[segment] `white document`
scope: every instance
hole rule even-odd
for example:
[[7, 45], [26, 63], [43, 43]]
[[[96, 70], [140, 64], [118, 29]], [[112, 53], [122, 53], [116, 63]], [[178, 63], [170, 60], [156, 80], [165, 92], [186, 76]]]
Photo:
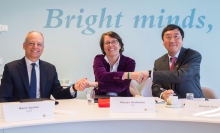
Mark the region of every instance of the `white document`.
[[218, 101], [198, 101], [190, 100], [186, 100], [185, 102], [184, 115], [189, 116], [199, 117], [216, 118], [220, 118], [220, 102]]
[[45, 101], [41, 102], [35, 102], [15, 103], [5, 103], [3, 104], [3, 108], [4, 118], [6, 122], [18, 121], [29, 120], [42, 119], [53, 118], [54, 116], [54, 108], [55, 104], [54, 101]]
[[110, 100], [110, 111], [113, 113], [121, 112], [134, 113], [140, 113], [155, 112], [155, 98], [153, 97], [111, 97]]
[[155, 102], [158, 104], [165, 104], [166, 102], [166, 101], [158, 97], [155, 97]]
[[60, 114], [73, 115], [78, 114], [78, 111], [74, 111], [62, 110], [55, 110], [54, 113], [56, 114]]

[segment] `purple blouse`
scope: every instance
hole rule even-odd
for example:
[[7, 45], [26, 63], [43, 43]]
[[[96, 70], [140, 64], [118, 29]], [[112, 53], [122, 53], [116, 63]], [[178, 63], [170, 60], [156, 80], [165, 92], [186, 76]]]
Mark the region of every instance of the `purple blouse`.
[[110, 67], [109, 62], [108, 64], [104, 58], [106, 56], [102, 54], [98, 55], [94, 58], [93, 68], [95, 77], [95, 81], [98, 82], [98, 89], [99, 90], [95, 89], [96, 95], [106, 95], [107, 92], [114, 92], [118, 93], [118, 96], [132, 96], [129, 89], [130, 84], [131, 80], [126, 80], [128, 79], [123, 80], [122, 77], [125, 71], [126, 72], [132, 72], [135, 70], [135, 66], [136, 64], [134, 60], [121, 54], [120, 57], [119, 65], [117, 71], [118, 72], [110, 72]]

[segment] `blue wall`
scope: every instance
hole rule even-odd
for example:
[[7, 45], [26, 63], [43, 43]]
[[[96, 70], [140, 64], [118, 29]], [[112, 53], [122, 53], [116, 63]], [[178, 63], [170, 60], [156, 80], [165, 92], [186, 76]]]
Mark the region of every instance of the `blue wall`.
[[[56, 66], [58, 73], [59, 79], [68, 79], [74, 82], [81, 78], [86, 77], [90, 80], [94, 80], [92, 65], [95, 55], [101, 53], [99, 46], [99, 40], [102, 33], [109, 31], [115, 31], [122, 37], [125, 45], [125, 50], [124, 55], [131, 57], [137, 61], [136, 71], [153, 69], [154, 60], [158, 58], [167, 51], [163, 46], [161, 38], [161, 31], [167, 24], [172, 23], [180, 25], [185, 30], [184, 47], [194, 49], [198, 51], [202, 54], [201, 73], [201, 85], [212, 88], [220, 98], [220, 90], [218, 84], [220, 72], [219, 70], [220, 64], [218, 61], [220, 47], [218, 43], [220, 30], [219, 26], [220, 22], [219, 9], [220, 1], [214, 0], [208, 2], [205, 0], [187, 0], [183, 1], [179, 0], [138, 0], [134, 1], [120, 0], [105, 1], [99, 0], [38, 0], [21, 0], [17, 1], [13, 0], [0, 0], [0, 24], [8, 25], [8, 32], [0, 32], [0, 57], [3, 58], [3, 64], [0, 68], [0, 73], [2, 73], [4, 68], [4, 64], [23, 57], [24, 53], [22, 46], [25, 37], [28, 32], [32, 30], [36, 30], [42, 32], [45, 38], [45, 49], [41, 59], [50, 62]], [[83, 97], [86, 92], [81, 92], [78, 97]]]

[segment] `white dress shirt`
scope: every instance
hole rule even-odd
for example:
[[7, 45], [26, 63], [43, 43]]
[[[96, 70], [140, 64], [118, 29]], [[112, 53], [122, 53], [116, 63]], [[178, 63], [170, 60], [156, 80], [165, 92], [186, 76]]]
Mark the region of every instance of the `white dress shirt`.
[[[106, 55], [104, 58], [105, 59], [108, 64], [109, 62], [110, 68], [110, 72], [117, 72], [118, 66], [119, 66], [120, 56], [119, 57], [115, 64], [112, 66], [111, 65]], [[115, 92], [107, 92], [107, 95], [117, 96], [117, 93]]]
[[30, 64], [35, 63], [36, 64], [35, 67], [36, 75], [37, 85], [36, 90], [37, 88], [36, 93], [36, 98], [40, 98], [40, 71], [39, 64], [39, 60], [35, 62], [30, 61], [30, 60], [25, 57], [25, 58], [27, 69], [29, 81], [29, 86], [30, 84], [31, 75], [32, 67], [34, 67]]
[[[25, 57], [25, 58], [27, 69], [29, 81], [29, 85], [30, 85], [31, 73], [32, 69], [32, 65], [30, 64], [35, 63], [36, 64], [35, 67], [36, 75], [37, 85], [36, 90], [37, 88], [36, 93], [36, 98], [41, 98], [40, 93], [40, 71], [39, 60], [35, 62], [30, 61], [29, 59]], [[75, 92], [72, 86], [70, 88], [70, 93], [73, 98], [75, 96]]]

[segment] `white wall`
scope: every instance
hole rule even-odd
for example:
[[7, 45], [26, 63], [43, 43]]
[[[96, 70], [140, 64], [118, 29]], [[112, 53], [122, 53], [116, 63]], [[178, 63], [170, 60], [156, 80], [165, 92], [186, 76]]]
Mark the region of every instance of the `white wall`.
[[[169, 23], [167, 18], [172, 17], [179, 17], [177, 24], [181, 26], [185, 32], [184, 47], [194, 49], [198, 51], [202, 54], [201, 73], [201, 85], [212, 88], [220, 98], [220, 92], [218, 84], [220, 72], [219, 70], [220, 62], [218, 62], [219, 44], [218, 44], [220, 29], [219, 23], [220, 1], [214, 0], [208, 2], [205, 0], [187, 0], [183, 1], [177, 0], [135, 0], [137, 1], [117, 0], [106, 1], [100, 0], [37, 0], [0, 0], [0, 24], [8, 25], [8, 32], [0, 32], [0, 57], [3, 58], [3, 64], [0, 68], [0, 75], [3, 71], [5, 63], [22, 58], [25, 54], [22, 48], [22, 44], [27, 33], [32, 30], [36, 30], [42, 32], [45, 38], [45, 49], [41, 59], [50, 62], [56, 66], [58, 73], [59, 79], [68, 79], [74, 82], [81, 78], [86, 77], [90, 80], [94, 80], [93, 70], [92, 68], [94, 56], [101, 53], [99, 46], [99, 40], [102, 33], [109, 31], [115, 31], [122, 37], [125, 45], [125, 50], [124, 55], [131, 57], [136, 60], [136, 71], [152, 69], [154, 61], [167, 51], [162, 45], [161, 34], [162, 29]], [[141, 27], [142, 20], [135, 28], [135, 17], [144, 15], [154, 17], [154, 21], [150, 25], [150, 18], [147, 22], [145, 27]], [[102, 15], [106, 18], [109, 14], [112, 18], [111, 25], [107, 25], [106, 19], [101, 27]], [[76, 16], [70, 23], [69, 27], [66, 28], [67, 19]], [[78, 93], [78, 98], [84, 98], [85, 92]], [[93, 30], [87, 30], [87, 24], [95, 23], [89, 27]], [[85, 33], [91, 35], [86, 35], [82, 34], [83, 29], [87, 31]], [[51, 18], [51, 24], [48, 18], [50, 15], [56, 18]], [[55, 17], [60, 14], [59, 20]], [[48, 28], [50, 27], [57, 27], [55, 28]]]

